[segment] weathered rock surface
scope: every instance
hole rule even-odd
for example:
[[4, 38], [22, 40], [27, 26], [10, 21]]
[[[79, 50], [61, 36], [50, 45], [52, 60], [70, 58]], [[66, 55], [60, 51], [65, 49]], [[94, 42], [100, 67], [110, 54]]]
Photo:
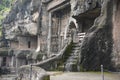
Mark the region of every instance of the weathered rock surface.
[[5, 19], [4, 21], [4, 25], [3, 25], [5, 29], [5, 34], [7, 39], [12, 39], [16, 37], [18, 35], [36, 35], [37, 33], [38, 25], [37, 25], [39, 14], [39, 10], [41, 6], [39, 5], [41, 5], [41, 1], [39, 0], [33, 1], [35, 0], [23, 0], [25, 1], [21, 0], [17, 0], [12, 8], [12, 9], [9, 14]]
[[120, 1], [119, 0], [115, 0], [114, 2], [113, 15], [113, 32], [112, 30], [113, 38], [113, 44], [114, 42], [113, 47], [113, 55], [112, 53], [113, 59], [112, 59], [115, 63], [114, 64], [120, 72], [120, 44], [119, 46], [120, 42], [120, 33], [119, 29], [120, 31], [119, 25], [120, 27], [120, 15], [119, 17], [120, 11]]
[[[109, 70], [113, 70], [113, 66], [114, 67], [119, 70], [120, 68], [120, 52], [119, 47], [120, 49], [119, 43], [120, 45], [119, 32], [119, 6], [119, 0], [61, 0], [42, 0], [43, 4], [41, 2], [41, 0], [17, 0], [11, 11], [4, 21], [5, 35], [7, 39], [13, 39], [17, 37], [19, 35], [37, 35], [39, 29], [41, 31], [40, 35], [40, 39], [42, 47], [43, 52], [48, 52], [48, 56], [49, 55], [51, 54], [50, 50], [51, 48], [50, 44], [52, 39], [51, 34], [52, 24], [52, 18], [55, 13], [50, 13], [50, 10], [55, 9], [55, 7], [59, 6], [59, 8], [63, 5], [61, 4], [70, 1], [70, 5], [67, 7], [71, 6], [71, 11], [69, 11], [70, 15], [69, 17], [71, 17], [75, 18], [78, 25], [76, 29], [80, 28], [81, 26], [84, 27], [82, 28], [87, 27], [87, 30], [83, 32], [87, 33], [85, 37], [81, 47], [80, 48], [80, 57], [81, 57], [79, 61], [80, 67], [84, 68], [84, 70], [100, 70], [100, 64], [104, 65], [104, 68]], [[85, 25], [79, 25], [80, 21], [82, 21], [85, 19], [91, 21], [91, 19], [94, 21], [90, 22], [90, 26], [85, 26], [88, 23], [85, 23]], [[51, 58], [46, 61], [41, 62], [40, 64], [45, 64], [45, 67], [48, 63], [51, 64], [53, 60], [56, 60], [56, 58]], [[57, 36], [61, 36], [62, 35], [57, 33]], [[54, 1], [56, 1], [57, 4], [54, 4]], [[58, 8], [58, 13], [59, 11], [63, 9], [59, 9]], [[64, 32], [66, 30], [64, 30], [59, 33]], [[61, 38], [56, 37], [56, 39], [60, 39]], [[65, 16], [64, 14], [61, 16]], [[61, 27], [65, 27], [67, 26], [63, 26]], [[83, 30], [79, 30], [77, 31], [81, 31]], [[42, 8], [41, 5], [41, 3], [42, 4]], [[55, 5], [50, 5], [53, 4]], [[98, 12], [97, 14], [95, 13]], [[67, 28], [62, 28], [65, 29]], [[59, 45], [61, 44], [56, 44]]]
[[72, 15], [74, 16], [78, 16], [80, 14], [84, 14], [86, 12], [96, 8], [97, 7], [101, 7], [101, 5], [103, 1], [104, 0], [78, 0], [74, 1], [76, 0], [71, 0], [71, 5]]
[[[31, 66], [23, 66], [19, 68], [21, 69], [18, 70], [18, 76], [17, 80], [50, 80], [50, 79], [49, 75], [44, 71], [46, 70], [44, 70], [39, 67], [32, 66], [32, 69]], [[31, 71], [32, 71], [32, 72], [31, 73]]]
[[112, 58], [115, 58], [111, 55], [115, 54], [112, 52], [113, 48], [113, 39], [112, 34], [113, 36], [112, 32], [113, 24], [112, 20], [113, 14], [113, 1], [111, 0], [104, 0], [104, 2], [101, 9], [101, 15], [95, 20], [94, 24], [90, 30], [88, 31], [83, 43], [81, 47], [81, 63], [80, 63], [85, 69], [86, 70], [100, 70], [100, 65], [103, 64], [105, 69], [112, 70], [113, 70], [113, 66], [117, 66], [112, 64]]

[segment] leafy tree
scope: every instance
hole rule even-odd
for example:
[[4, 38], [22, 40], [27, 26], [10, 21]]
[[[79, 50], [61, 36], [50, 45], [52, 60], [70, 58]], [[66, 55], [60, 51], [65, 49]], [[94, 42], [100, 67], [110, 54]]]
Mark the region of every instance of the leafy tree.
[[11, 8], [12, 3], [13, 4], [15, 0], [0, 0], [0, 37], [2, 34], [2, 21], [6, 16], [8, 12], [9, 14], [9, 12]]

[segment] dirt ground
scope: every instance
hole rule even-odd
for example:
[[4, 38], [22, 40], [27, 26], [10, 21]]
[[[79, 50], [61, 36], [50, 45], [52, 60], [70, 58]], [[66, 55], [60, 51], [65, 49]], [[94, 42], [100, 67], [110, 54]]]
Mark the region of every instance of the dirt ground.
[[[50, 80], [103, 80], [103, 79], [100, 72], [63, 72], [65, 73], [61, 72], [48, 72], [48, 74], [52, 75], [50, 76]], [[120, 73], [104, 73], [104, 80], [120, 80]]]

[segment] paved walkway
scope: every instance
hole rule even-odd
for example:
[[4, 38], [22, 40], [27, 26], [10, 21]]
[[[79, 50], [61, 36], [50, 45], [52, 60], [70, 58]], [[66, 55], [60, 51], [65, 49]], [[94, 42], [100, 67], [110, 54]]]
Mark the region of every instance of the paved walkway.
[[15, 77], [17, 76], [13, 75], [7, 74], [9, 75], [4, 75], [0, 76], [0, 80], [15, 80]]
[[[51, 76], [50, 75], [50, 80], [102, 80], [101, 75], [101, 73], [99, 72], [64, 72], [66, 73], [60, 72], [48, 72]], [[120, 80], [120, 73], [104, 73], [104, 80]]]
[[[50, 80], [102, 80], [101, 75], [101, 73], [99, 72], [63, 72], [65, 73], [61, 72], [48, 72], [49, 75], [50, 73]], [[120, 73], [105, 73], [104, 76], [104, 80], [120, 80]], [[3, 75], [1, 79], [0, 77], [0, 80], [15, 80], [14, 77], [15, 79], [15, 75]]]

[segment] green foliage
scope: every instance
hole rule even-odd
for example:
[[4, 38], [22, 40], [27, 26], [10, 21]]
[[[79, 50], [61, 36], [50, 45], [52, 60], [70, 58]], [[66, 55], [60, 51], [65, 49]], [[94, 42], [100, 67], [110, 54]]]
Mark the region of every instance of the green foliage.
[[68, 59], [72, 50], [73, 46], [72, 47], [73, 43], [73, 40], [68, 47], [66, 49], [63, 56], [63, 60], [62, 58], [63, 62], [64, 62]]
[[37, 60], [40, 61], [42, 60], [43, 54], [38, 54], [37, 56]]
[[8, 51], [0, 51], [0, 56], [8, 56]]
[[79, 68], [81, 72], [85, 72], [87, 70], [85, 69], [84, 69], [82, 65], [79, 65]]
[[13, 0], [2, 0], [0, 6], [0, 11], [6, 8], [10, 8], [12, 3], [13, 3]]
[[43, 80], [50, 80], [50, 77], [51, 76], [47, 75], [43, 77]]
[[11, 8], [11, 4], [13, 4], [15, 0], [1, 0], [0, 3], [1, 1], [0, 6], [0, 37], [2, 34], [2, 28], [1, 30], [2, 25], [2, 21], [6, 16], [9, 12]]
[[61, 60], [58, 62], [58, 66], [59, 66], [57, 70], [60, 71], [64, 69], [64, 65], [66, 61], [69, 57], [71, 53], [73, 46], [73, 41], [71, 41], [70, 45], [68, 45], [63, 55]]
[[2, 27], [0, 25], [0, 36], [2, 36]]

